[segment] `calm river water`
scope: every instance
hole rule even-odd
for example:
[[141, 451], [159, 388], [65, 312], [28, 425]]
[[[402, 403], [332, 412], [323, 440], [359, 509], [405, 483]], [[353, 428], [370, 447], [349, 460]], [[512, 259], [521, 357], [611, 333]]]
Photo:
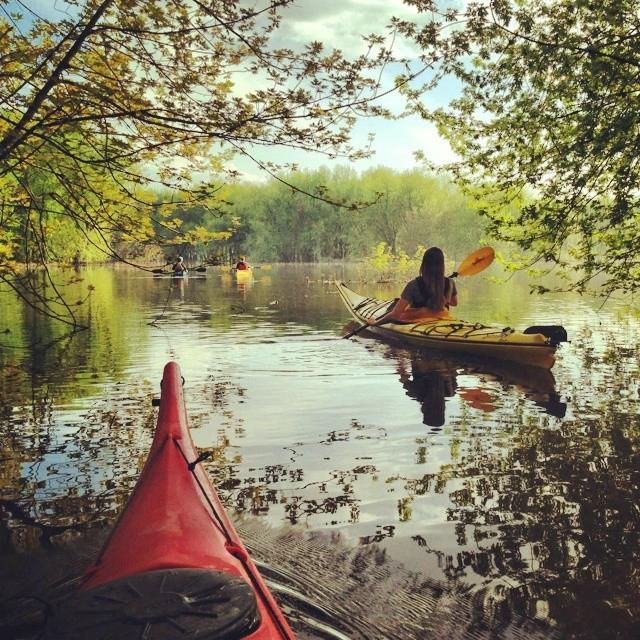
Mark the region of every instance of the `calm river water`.
[[26, 612], [18, 625], [7, 612], [27, 605], [29, 595], [54, 599], [89, 562], [136, 481], [150, 443], [157, 411], [152, 406], [165, 362], [176, 359], [182, 368], [189, 417], [196, 446], [214, 453], [206, 466], [239, 530], [301, 638], [640, 638], [640, 454], [638, 314], [621, 302], [572, 297], [532, 298], [525, 284], [497, 284], [479, 275], [460, 282], [459, 318], [521, 328], [534, 324], [564, 324], [572, 342], [561, 347], [552, 373], [420, 352], [368, 338], [339, 339], [349, 317], [330, 281], [338, 277], [365, 294], [392, 298], [401, 286], [362, 282], [357, 266], [272, 265], [244, 283], [217, 269], [179, 283], [131, 269], [99, 267], [80, 270], [81, 282], [67, 285], [71, 299], [95, 285], [88, 308], [92, 329], [66, 339], [63, 327], [22, 307], [9, 293], [0, 294], [0, 597], [2, 637], [32, 637], [39, 615]]

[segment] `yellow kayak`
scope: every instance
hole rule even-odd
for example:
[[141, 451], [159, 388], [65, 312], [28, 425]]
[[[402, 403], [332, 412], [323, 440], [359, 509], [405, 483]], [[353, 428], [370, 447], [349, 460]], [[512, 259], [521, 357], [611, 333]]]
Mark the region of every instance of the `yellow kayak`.
[[[392, 338], [423, 347], [504, 360], [550, 369], [555, 361], [555, 354], [558, 343], [566, 339], [566, 333], [562, 327], [540, 327], [541, 333], [534, 333], [529, 329], [524, 332], [514, 330], [508, 327], [504, 328], [487, 326], [455, 319], [444, 319], [428, 318], [417, 322], [405, 324], [391, 323], [376, 327], [369, 327], [368, 331], [387, 338]], [[387, 312], [394, 301], [390, 300], [384, 301], [360, 295], [351, 290], [342, 283], [336, 283], [339, 294], [353, 317], [360, 322], [381, 317]], [[555, 333], [545, 329], [561, 330], [561, 338]]]

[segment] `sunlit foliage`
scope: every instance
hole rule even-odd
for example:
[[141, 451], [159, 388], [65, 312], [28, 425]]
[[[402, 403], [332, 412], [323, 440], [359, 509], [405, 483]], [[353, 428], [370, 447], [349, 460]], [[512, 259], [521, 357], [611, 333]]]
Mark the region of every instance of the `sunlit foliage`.
[[[214, 195], [222, 185], [203, 185], [202, 176], [213, 172], [225, 178], [234, 173], [225, 162], [236, 152], [251, 157], [259, 145], [311, 150], [333, 156], [355, 157], [361, 154], [349, 146], [349, 132], [358, 114], [385, 112], [370, 102], [379, 90], [377, 75], [371, 72], [384, 64], [390, 55], [381, 37], [364, 37], [362, 54], [350, 59], [316, 41], [295, 49], [285, 46], [278, 31], [284, 11], [293, 0], [266, 0], [248, 6], [241, 2], [207, 3], [196, 0], [177, 0], [167, 3], [150, 0], [66, 0], [40, 16], [36, 4], [20, 3], [23, 15], [11, 11], [16, 5], [0, 0], [0, 191], [2, 227], [0, 238], [0, 278], [37, 308], [75, 326], [78, 322], [72, 306], [51, 285], [46, 296], [33, 273], [43, 271], [50, 285], [46, 269], [51, 262], [94, 247], [109, 257], [118, 258], [117, 242], [148, 243], [156, 223], [173, 232], [179, 244], [181, 230], [156, 215], [158, 204], [149, 186], [154, 185], [178, 194], [183, 203], [203, 202], [215, 216]], [[186, 241], [206, 241], [210, 227], [191, 228]], [[64, 252], [57, 242], [61, 224], [68, 242]], [[257, 161], [262, 169], [271, 173], [277, 168]]]
[[[636, 3], [631, 0], [606, 0], [602, 2], [485, 0], [466, 3], [426, 0], [404, 0], [422, 14], [417, 20], [397, 20], [394, 25], [420, 49], [420, 64], [434, 69], [428, 88], [445, 78], [456, 77], [461, 92], [446, 108], [430, 110], [423, 98], [424, 85], [407, 92], [414, 111], [435, 122], [462, 160], [455, 168], [458, 176], [480, 199], [482, 213], [488, 218], [491, 232], [498, 238], [514, 241], [527, 252], [527, 259], [560, 268], [579, 291], [585, 289], [596, 276], [605, 290], [638, 288], [640, 268], [638, 222], [640, 166], [637, 161], [639, 144], [638, 73], [640, 62], [639, 20]], [[524, 206], [505, 209], [524, 195], [530, 200]]]

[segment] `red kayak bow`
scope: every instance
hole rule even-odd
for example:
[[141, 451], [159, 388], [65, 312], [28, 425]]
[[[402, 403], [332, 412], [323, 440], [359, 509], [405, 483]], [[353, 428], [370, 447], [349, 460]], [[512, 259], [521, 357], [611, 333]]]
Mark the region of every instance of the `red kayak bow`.
[[294, 640], [294, 635], [239, 538], [201, 464], [205, 456], [199, 457], [189, 433], [179, 365], [170, 361], [164, 369], [157, 429], [144, 469], [124, 511], [94, 564], [86, 571], [81, 589], [76, 598], [51, 619], [46, 636], [58, 640], [156, 639], [239, 640]]

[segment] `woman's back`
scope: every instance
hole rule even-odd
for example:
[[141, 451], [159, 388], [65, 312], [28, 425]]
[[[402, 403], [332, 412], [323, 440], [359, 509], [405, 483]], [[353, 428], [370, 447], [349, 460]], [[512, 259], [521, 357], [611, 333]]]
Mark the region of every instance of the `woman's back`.
[[412, 280], [407, 284], [401, 294], [401, 298], [407, 301], [413, 309], [425, 307], [433, 311], [441, 311], [448, 308], [457, 295], [455, 284], [451, 278], [444, 278], [443, 294], [441, 300], [434, 297], [428, 290], [423, 278], [420, 276]]
[[448, 308], [457, 305], [457, 293], [455, 284], [453, 280], [444, 276], [444, 255], [440, 248], [432, 247], [424, 253], [420, 269], [420, 275], [405, 286], [400, 297], [393, 308], [381, 318], [374, 321], [367, 321], [368, 325], [378, 326], [390, 321], [405, 322], [415, 322], [428, 318], [451, 319]]

